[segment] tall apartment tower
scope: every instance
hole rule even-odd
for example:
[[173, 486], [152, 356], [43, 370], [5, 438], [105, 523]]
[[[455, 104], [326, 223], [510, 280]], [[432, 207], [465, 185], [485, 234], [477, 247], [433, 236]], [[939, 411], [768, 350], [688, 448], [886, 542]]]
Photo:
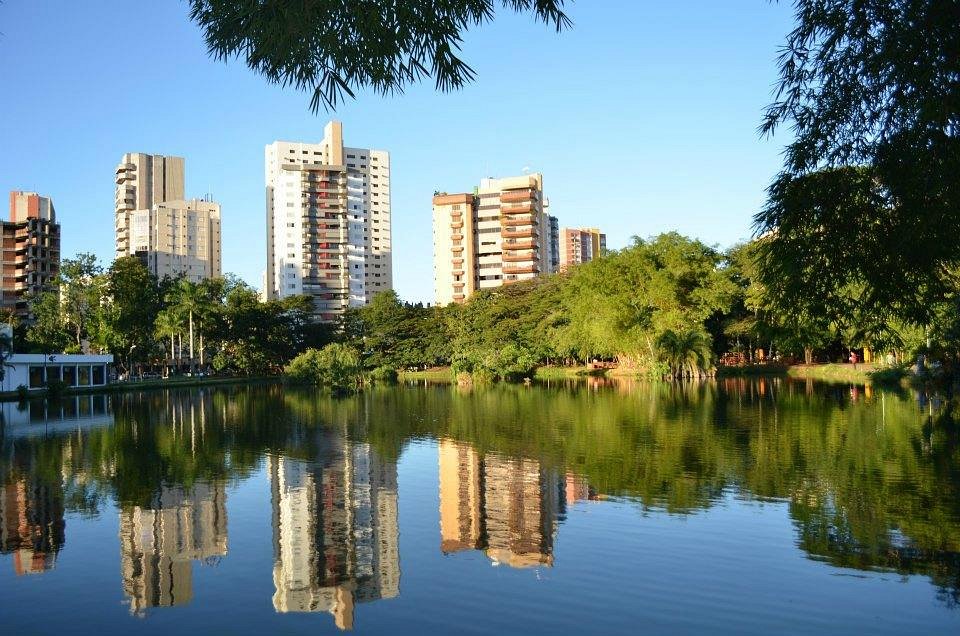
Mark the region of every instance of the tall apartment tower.
[[561, 233], [562, 237], [560, 243], [560, 269], [564, 270], [571, 266], [588, 262], [600, 257], [606, 249], [606, 236], [597, 228], [564, 228]]
[[116, 258], [132, 255], [130, 237], [133, 212], [137, 210], [149, 210], [157, 203], [184, 199], [184, 159], [180, 157], [153, 155], [142, 153], [126, 153], [116, 169], [115, 228]]
[[390, 159], [387, 151], [344, 147], [341, 122], [332, 121], [325, 126], [323, 140], [316, 144], [277, 141], [265, 147], [267, 249], [266, 294], [267, 299], [279, 299], [293, 295], [305, 294], [313, 297], [316, 320], [335, 322], [346, 308], [366, 305], [379, 292], [392, 289]]
[[560, 230], [559, 221], [556, 216], [548, 215], [549, 229], [549, 253], [551, 272], [557, 272], [560, 268]]
[[116, 257], [137, 256], [155, 276], [175, 278], [182, 277], [194, 282], [222, 275], [221, 242], [221, 212], [219, 204], [206, 200], [184, 200], [184, 158], [128, 152], [116, 169]]
[[534, 278], [553, 271], [550, 255], [550, 225], [547, 201], [543, 195], [542, 174], [536, 174], [496, 179], [484, 179], [472, 194], [456, 194], [438, 193], [433, 197], [433, 236], [435, 297], [437, 304], [444, 305], [454, 302], [464, 302], [474, 291]]
[[60, 259], [60, 227], [56, 220], [56, 212], [51, 199], [33, 192], [13, 191], [10, 195], [10, 220], [2, 223], [2, 268], [0, 272], [0, 305], [3, 309], [14, 311], [22, 319], [30, 319], [30, 312], [27, 297], [51, 288], [59, 271]]

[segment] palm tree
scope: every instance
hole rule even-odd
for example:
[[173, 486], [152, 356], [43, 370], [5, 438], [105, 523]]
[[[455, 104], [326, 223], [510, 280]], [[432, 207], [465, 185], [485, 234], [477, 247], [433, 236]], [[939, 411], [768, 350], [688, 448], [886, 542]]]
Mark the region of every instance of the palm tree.
[[155, 322], [155, 331], [157, 338], [165, 338], [169, 336], [170, 340], [170, 359], [172, 365], [175, 355], [174, 351], [175, 337], [181, 329], [180, 321], [177, 317], [174, 312], [168, 309], [158, 313]]
[[194, 371], [194, 316], [204, 310], [206, 295], [203, 288], [199, 285], [185, 279], [180, 279], [167, 296], [167, 302], [178, 312], [188, 315], [189, 348], [191, 371]]
[[661, 358], [666, 362], [670, 370], [670, 374], [675, 378], [699, 376], [709, 365], [712, 354], [709, 335], [699, 330], [685, 330], [677, 332], [668, 329], [658, 338], [657, 345]]

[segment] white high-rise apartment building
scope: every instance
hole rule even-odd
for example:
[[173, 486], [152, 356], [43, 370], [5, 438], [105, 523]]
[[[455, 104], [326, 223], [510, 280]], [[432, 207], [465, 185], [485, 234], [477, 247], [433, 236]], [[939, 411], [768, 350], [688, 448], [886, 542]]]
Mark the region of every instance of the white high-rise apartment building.
[[316, 319], [334, 322], [346, 308], [368, 304], [375, 294], [392, 289], [390, 162], [387, 151], [344, 147], [341, 122], [332, 121], [325, 127], [323, 140], [315, 144], [277, 141], [265, 147], [265, 171], [267, 242], [266, 299], [279, 299], [293, 295], [305, 294], [313, 297]]
[[158, 277], [183, 278], [196, 282], [221, 275], [221, 212], [219, 204], [206, 200], [184, 200], [184, 158], [138, 153], [129, 153], [124, 155], [116, 170], [116, 257], [137, 256], [151, 272]]

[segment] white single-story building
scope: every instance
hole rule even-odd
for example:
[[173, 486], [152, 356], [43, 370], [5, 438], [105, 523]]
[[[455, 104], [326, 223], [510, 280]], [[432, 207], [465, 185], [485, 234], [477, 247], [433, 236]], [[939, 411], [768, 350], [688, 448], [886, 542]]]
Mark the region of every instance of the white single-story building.
[[0, 390], [7, 391], [15, 391], [21, 385], [31, 390], [41, 390], [49, 381], [61, 381], [72, 387], [103, 386], [109, 382], [109, 367], [114, 361], [114, 355], [55, 354], [12, 354], [5, 362], [5, 375]]

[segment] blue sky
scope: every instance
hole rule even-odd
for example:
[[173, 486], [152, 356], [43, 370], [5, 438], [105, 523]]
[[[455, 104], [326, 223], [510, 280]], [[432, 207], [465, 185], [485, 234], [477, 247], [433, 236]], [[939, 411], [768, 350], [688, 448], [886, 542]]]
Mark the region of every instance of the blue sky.
[[519, 174], [525, 169], [544, 172], [545, 191], [562, 225], [597, 225], [606, 231], [610, 248], [624, 247], [633, 235], [648, 236], [673, 229], [724, 248], [749, 236], [751, 217], [763, 203], [765, 186], [778, 170], [786, 136], [760, 140], [756, 131], [776, 79], [776, 53], [791, 25], [790, 3], [755, 0], [658, 2], [654, 0], [581, 0], [567, 7], [575, 27], [560, 35], [531, 19], [501, 9], [495, 22], [466, 34], [463, 54], [479, 75], [475, 83], [456, 93], [440, 94], [428, 83], [391, 98], [362, 93], [332, 113], [310, 114], [308, 95], [269, 84], [236, 60], [226, 64], [208, 59], [199, 29], [188, 20], [186, 2], [6, 0], [0, 4], [0, 141], [0, 190], [35, 190], [53, 197], [62, 226], [64, 256], [91, 250], [107, 263], [113, 258], [113, 171], [124, 151], [185, 156], [187, 196], [212, 193], [223, 209], [223, 267], [258, 287], [265, 260], [263, 146], [275, 140], [317, 141], [328, 118], [341, 119], [347, 145], [387, 149], [391, 153], [395, 288], [404, 299], [432, 301], [431, 197], [434, 190], [468, 190], [483, 177]]

